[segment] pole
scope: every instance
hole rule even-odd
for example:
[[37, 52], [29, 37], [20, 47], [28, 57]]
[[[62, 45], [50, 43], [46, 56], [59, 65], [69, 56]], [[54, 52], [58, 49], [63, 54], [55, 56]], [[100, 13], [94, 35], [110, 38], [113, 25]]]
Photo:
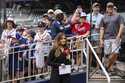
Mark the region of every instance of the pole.
[[90, 42], [91, 40], [92, 28], [93, 28], [92, 19], [92, 4], [93, 4], [92, 0], [90, 0], [90, 28], [91, 26], [90, 31]]
[[[92, 4], [93, 4], [93, 1], [92, 0], [90, 0], [90, 37], [89, 37], [90, 43], [92, 38], [91, 38], [92, 36], [91, 35], [92, 35], [92, 28], [93, 28], [93, 23], [92, 23], [92, 11], [94, 11], [92, 10]], [[88, 64], [88, 75], [89, 75], [90, 65]], [[88, 60], [90, 60], [89, 58], [90, 58], [91, 55], [90, 54], [88, 54]], [[91, 51], [88, 52], [90, 53]], [[89, 62], [89, 61], [88, 62]], [[89, 76], [88, 76], [89, 77]], [[89, 78], [88, 78], [89, 79]]]

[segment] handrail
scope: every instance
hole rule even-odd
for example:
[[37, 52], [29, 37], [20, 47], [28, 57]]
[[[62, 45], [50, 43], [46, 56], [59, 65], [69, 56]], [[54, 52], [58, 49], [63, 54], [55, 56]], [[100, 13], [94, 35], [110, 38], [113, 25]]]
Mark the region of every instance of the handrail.
[[[111, 82], [111, 79], [109, 75], [108, 74], [108, 73], [104, 67], [96, 53], [89, 40], [88, 37], [80, 36], [75, 36], [71, 37], [68, 37], [68, 39], [77, 38], [84, 38], [87, 42], [94, 55], [98, 62], [103, 71], [107, 78], [108, 82], [109, 83]], [[88, 55], [87, 59], [89, 57]], [[92, 34], [95, 35], [97, 34]], [[85, 54], [86, 56], [86, 53]]]
[[85, 39], [87, 42], [90, 48], [94, 54], [94, 55], [98, 62], [103, 71], [106, 76], [108, 80], [108, 83], [112, 82], [111, 81], [110, 76], [109, 77], [108, 73], [101, 62], [99, 58], [94, 50], [94, 49], [91, 44], [89, 40], [87, 39], [89, 38], [85, 38]]
[[[109, 83], [111, 82], [111, 79], [109, 75], [108, 74], [108, 73], [104, 67], [96, 53], [89, 40], [88, 37], [80, 36], [74, 36], [72, 37], [68, 37], [68, 39], [77, 38], [84, 38], [88, 44], [93, 53], [99, 64], [107, 78], [108, 82]], [[86, 56], [87, 54], [84, 52], [86, 51], [83, 51]], [[90, 56], [86, 57], [88, 58]], [[95, 35], [97, 34], [92, 34]]]

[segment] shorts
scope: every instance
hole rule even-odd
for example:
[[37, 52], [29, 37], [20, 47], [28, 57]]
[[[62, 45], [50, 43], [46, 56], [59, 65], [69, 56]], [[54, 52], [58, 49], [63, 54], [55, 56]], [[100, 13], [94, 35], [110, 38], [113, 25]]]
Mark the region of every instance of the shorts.
[[36, 51], [35, 54], [36, 64], [36, 68], [43, 68], [44, 66], [44, 56], [42, 52], [43, 51]]
[[107, 39], [109, 40], [104, 40], [104, 54], [107, 55], [111, 54], [112, 53], [119, 53], [120, 46], [120, 42], [116, 41], [116, 39]]

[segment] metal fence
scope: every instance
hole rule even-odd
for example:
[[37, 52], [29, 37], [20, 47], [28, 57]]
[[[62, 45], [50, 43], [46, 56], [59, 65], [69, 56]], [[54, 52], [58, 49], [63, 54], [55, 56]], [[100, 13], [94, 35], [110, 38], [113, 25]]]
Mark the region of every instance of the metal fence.
[[[45, 47], [47, 50], [44, 49], [43, 51], [38, 50], [35, 48], [36, 44], [37, 43], [33, 43], [28, 45], [19, 45], [15, 43], [13, 46], [10, 46], [7, 48], [0, 49], [0, 82], [18, 82], [22, 83], [26, 81], [38, 79], [50, 79], [51, 67], [47, 65], [47, 62], [48, 54], [51, 48], [52, 48], [53, 42], [46, 42], [45, 45]], [[68, 44], [71, 51], [72, 69], [72, 73], [75, 72], [80, 72], [87, 71], [86, 68], [86, 61], [87, 55], [86, 55], [82, 52], [87, 51], [85, 48], [86, 48], [85, 40], [82, 38], [68, 38]], [[36, 59], [37, 53], [35, 52], [39, 51], [42, 52], [41, 55], [44, 59], [44, 63], [41, 63], [45, 66], [43, 68], [39, 68], [36, 63], [38, 60]], [[85, 57], [83, 56], [85, 55]]]

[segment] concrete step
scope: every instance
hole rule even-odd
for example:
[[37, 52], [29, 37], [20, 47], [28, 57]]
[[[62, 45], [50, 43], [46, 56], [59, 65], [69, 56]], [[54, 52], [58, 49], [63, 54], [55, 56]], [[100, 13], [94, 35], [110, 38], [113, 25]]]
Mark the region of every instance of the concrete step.
[[[89, 82], [87, 83], [108, 83], [107, 80], [89, 80]], [[125, 80], [111, 80], [111, 82], [109, 83], [125, 83]]]

